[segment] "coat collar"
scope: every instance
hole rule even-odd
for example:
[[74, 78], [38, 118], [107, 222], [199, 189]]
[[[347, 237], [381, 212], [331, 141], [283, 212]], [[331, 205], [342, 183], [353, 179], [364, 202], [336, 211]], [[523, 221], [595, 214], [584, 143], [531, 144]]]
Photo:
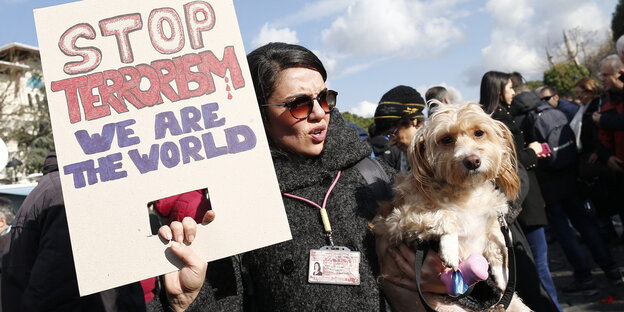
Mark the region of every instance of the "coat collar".
[[337, 109], [334, 109], [331, 115], [326, 142], [322, 153], [318, 157], [301, 160], [297, 160], [280, 153], [273, 152], [273, 160], [281, 192], [290, 192], [294, 190], [320, 183], [328, 176], [334, 177], [338, 170], [350, 167], [356, 164], [357, 162], [371, 154], [371, 150], [367, 143], [363, 142], [359, 139], [355, 128], [348, 126]]

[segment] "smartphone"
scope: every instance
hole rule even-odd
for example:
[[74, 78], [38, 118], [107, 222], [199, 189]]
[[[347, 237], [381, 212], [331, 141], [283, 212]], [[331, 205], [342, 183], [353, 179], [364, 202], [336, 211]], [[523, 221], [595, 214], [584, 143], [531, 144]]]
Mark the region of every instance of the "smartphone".
[[548, 144], [546, 143], [541, 143], [542, 148], [542, 152], [537, 156], [545, 156], [551, 154], [551, 150]]

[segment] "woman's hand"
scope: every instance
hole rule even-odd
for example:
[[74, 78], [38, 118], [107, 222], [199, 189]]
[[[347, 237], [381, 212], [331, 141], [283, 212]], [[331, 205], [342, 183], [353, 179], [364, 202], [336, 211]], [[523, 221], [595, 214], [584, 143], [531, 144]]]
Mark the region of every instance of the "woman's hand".
[[[396, 248], [389, 248], [388, 251], [395, 263], [402, 273], [402, 276], [385, 276], [385, 279], [399, 286], [413, 291], [417, 291], [415, 266], [416, 256], [415, 252], [403, 243]], [[446, 268], [437, 253], [430, 250], [425, 257], [424, 263], [421, 268], [421, 291], [426, 292], [446, 294], [446, 289], [439, 277], [440, 273]]]
[[598, 112], [594, 112], [592, 115], [592, 119], [595, 124], [595, 125], [599, 127], [600, 125], [601, 114]]
[[[169, 241], [173, 240], [171, 247], [171, 251], [184, 262], [185, 266], [178, 271], [171, 272], [164, 275], [164, 286], [170, 306], [176, 311], [183, 311], [195, 300], [204, 282], [207, 269], [207, 262], [202, 259], [189, 246], [195, 238], [197, 231], [197, 225], [192, 217], [186, 217], [180, 222], [176, 221], [172, 222], [170, 226], [162, 226], [159, 230], [160, 237]], [[204, 217], [203, 222], [211, 222], [215, 216], [213, 211], [208, 211]]]
[[535, 154], [539, 156], [543, 151], [541, 143], [535, 141], [528, 144], [528, 146], [529, 148], [533, 150], [534, 150]]
[[611, 156], [608, 160], [608, 166], [612, 169], [619, 172], [624, 173], [624, 161], [615, 156]]

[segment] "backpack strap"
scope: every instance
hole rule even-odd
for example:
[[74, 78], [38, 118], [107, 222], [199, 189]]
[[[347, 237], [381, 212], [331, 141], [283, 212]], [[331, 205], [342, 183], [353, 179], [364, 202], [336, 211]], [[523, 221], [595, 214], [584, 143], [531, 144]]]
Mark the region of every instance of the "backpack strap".
[[365, 157], [356, 164], [355, 167], [361, 174], [364, 178], [376, 202], [366, 206], [365, 208], [367, 216], [371, 219], [377, 214], [377, 202], [382, 201], [387, 201], [392, 199], [392, 191], [390, 178], [378, 161], [369, 157]]

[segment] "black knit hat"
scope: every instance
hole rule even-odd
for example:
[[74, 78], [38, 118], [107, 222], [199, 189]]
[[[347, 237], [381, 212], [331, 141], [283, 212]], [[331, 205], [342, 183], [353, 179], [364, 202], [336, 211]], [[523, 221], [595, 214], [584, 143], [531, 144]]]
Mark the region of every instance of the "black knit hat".
[[377, 107], [374, 115], [376, 131], [378, 133], [382, 133], [398, 124], [401, 120], [410, 120], [419, 118], [423, 119], [423, 110], [425, 107], [425, 102], [419, 92], [412, 87], [400, 85], [390, 90], [383, 95]]

